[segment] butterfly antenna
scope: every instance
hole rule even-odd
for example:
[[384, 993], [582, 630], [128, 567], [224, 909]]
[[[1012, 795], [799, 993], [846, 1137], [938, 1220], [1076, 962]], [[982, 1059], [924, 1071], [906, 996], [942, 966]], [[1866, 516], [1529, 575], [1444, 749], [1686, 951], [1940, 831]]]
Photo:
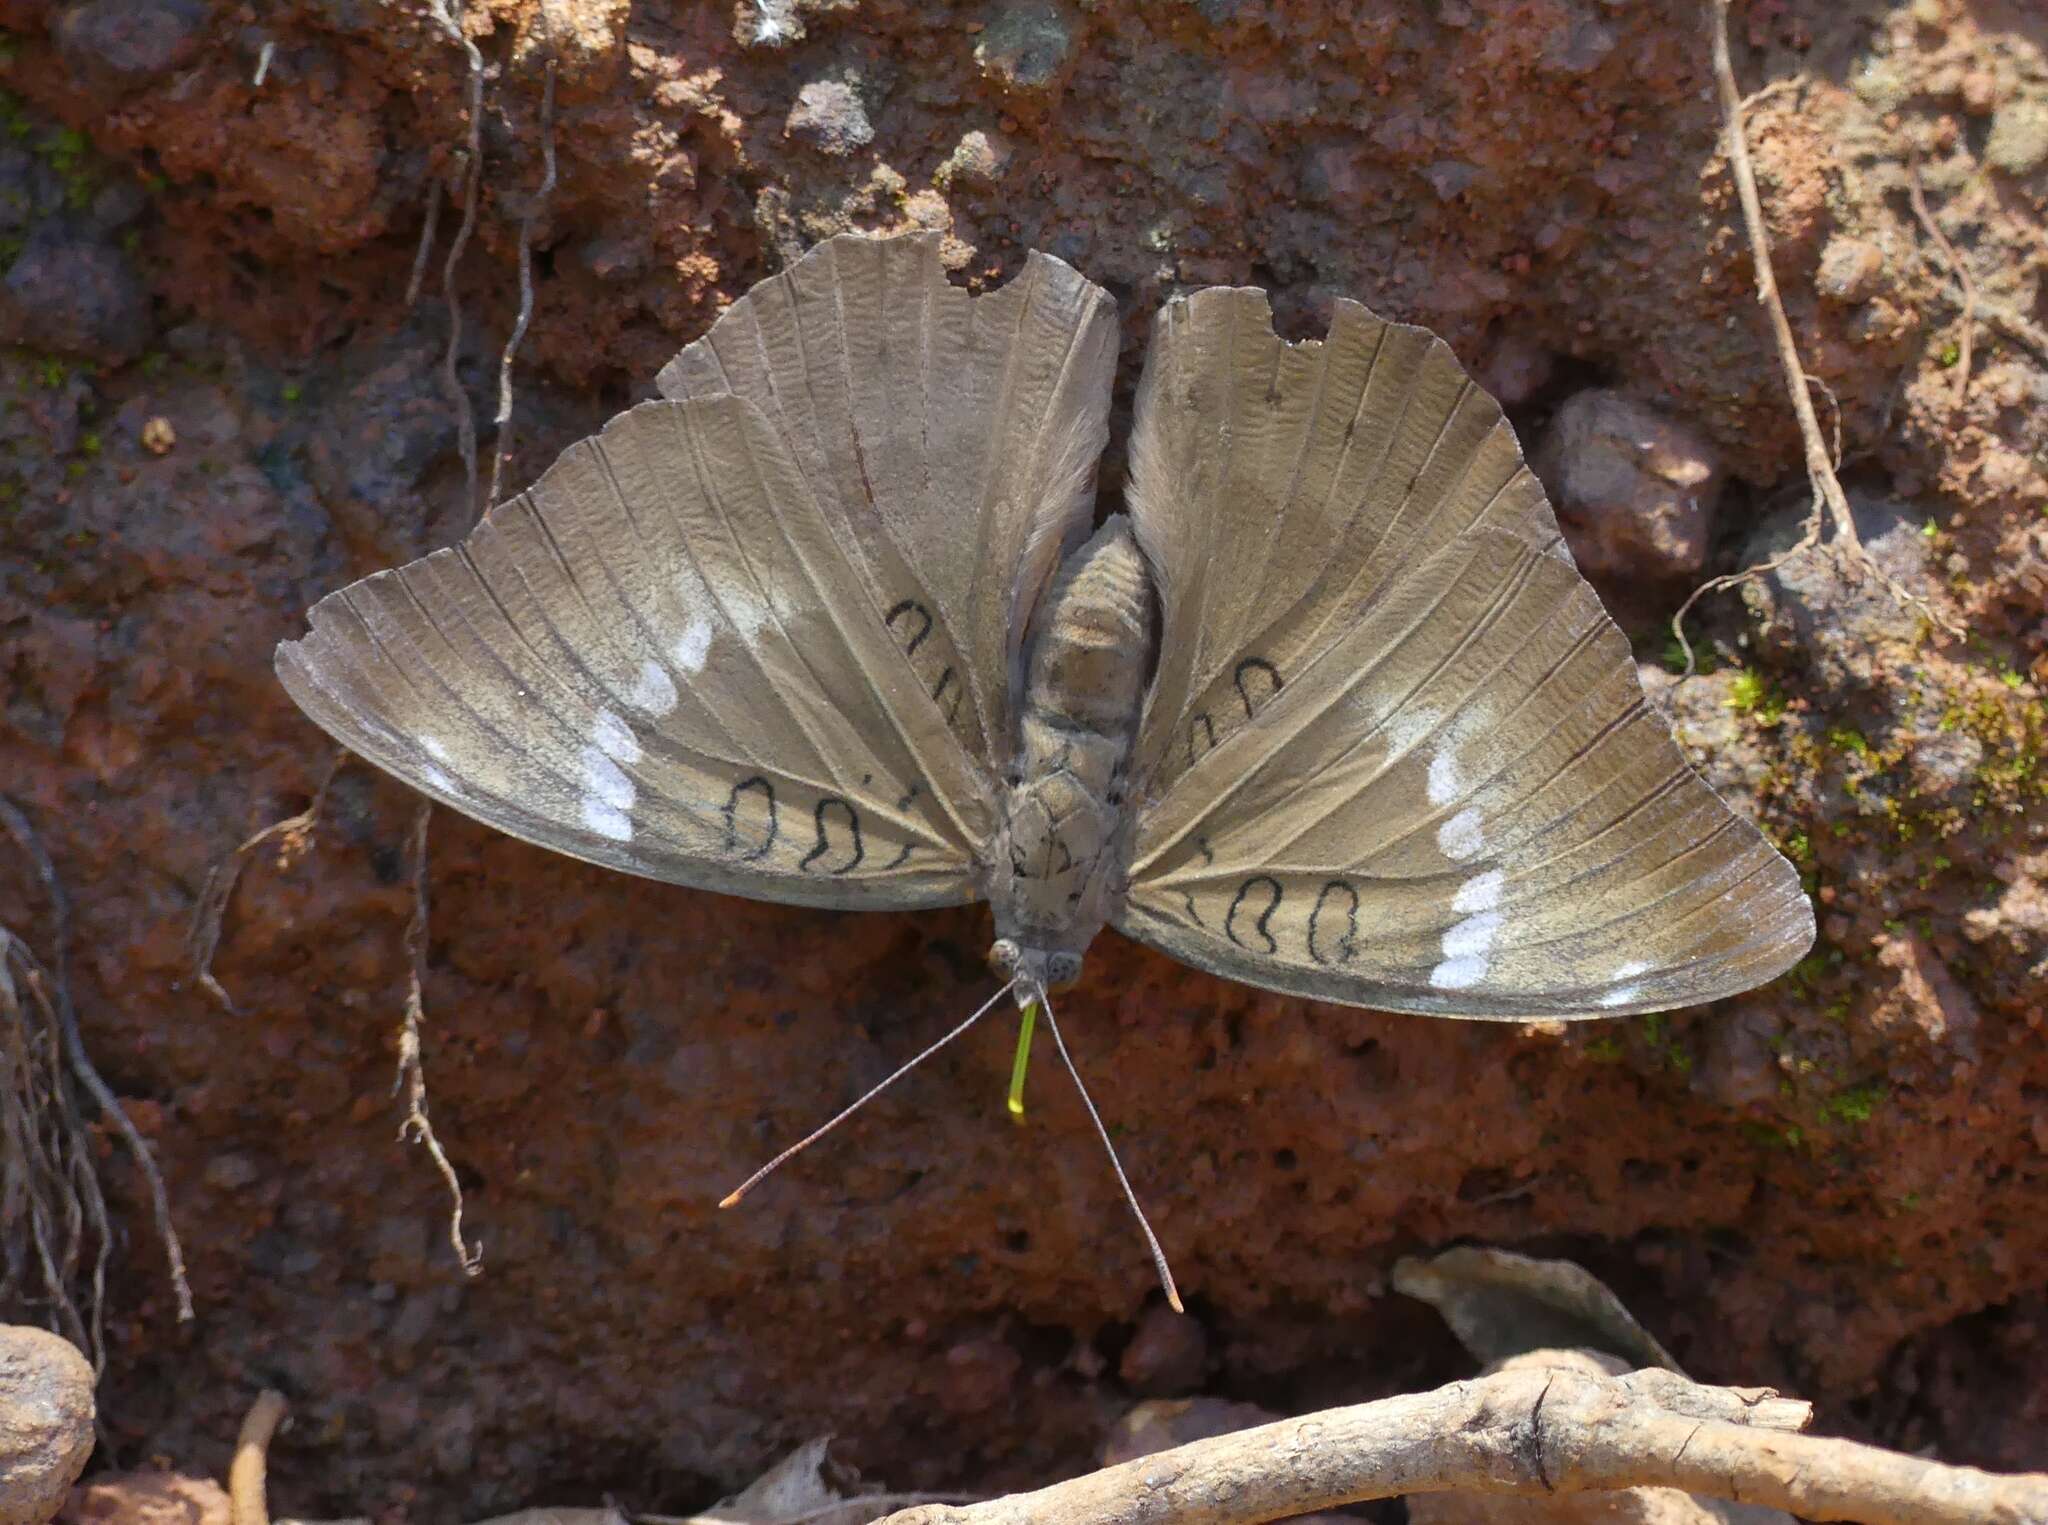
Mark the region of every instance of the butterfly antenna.
[[1049, 998], [1041, 992], [1038, 1001], [1061, 1058], [1073, 1079], [1086, 1109], [1102, 1141], [1118, 1180], [1149, 1247], [1168, 1302], [1175, 1312], [1185, 1312], [1169, 1266], [1160, 1243], [1144, 1213], [1113, 1146], [1110, 1135], [1093, 1103], [1060, 1033]]
[[1014, 980], [1001, 989], [973, 1014], [901, 1066], [820, 1127], [770, 1160], [718, 1204], [721, 1209], [732, 1207], [749, 1191], [777, 1168], [831, 1131], [897, 1080], [964, 1033], [1008, 995], [1015, 984]]

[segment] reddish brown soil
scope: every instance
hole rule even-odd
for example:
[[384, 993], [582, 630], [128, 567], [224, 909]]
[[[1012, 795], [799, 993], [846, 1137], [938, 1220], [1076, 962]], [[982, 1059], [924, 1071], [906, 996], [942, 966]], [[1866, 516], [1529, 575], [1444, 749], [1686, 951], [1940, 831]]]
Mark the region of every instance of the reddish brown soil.
[[[896, 1487], [1023, 1485], [1081, 1465], [1133, 1395], [1117, 1365], [1154, 1282], [1077, 1104], [1046, 1062], [1024, 1128], [1002, 1113], [1010, 1034], [990, 1023], [733, 1213], [714, 1208], [732, 1182], [986, 997], [984, 914], [836, 917], [625, 881], [437, 814], [427, 1040], [433, 1113], [462, 1177], [486, 1272], [463, 1280], [425, 1156], [398, 1143], [390, 1082], [404, 976], [406, 790], [348, 766], [307, 854], [259, 854], [229, 910], [218, 966], [235, 1013], [200, 991], [183, 940], [207, 868], [251, 830], [304, 805], [329, 753], [272, 679], [268, 654], [317, 595], [462, 531], [454, 423], [434, 377], [449, 325], [437, 271], [410, 314], [403, 294], [431, 185], [460, 192], [464, 57], [419, 4], [139, 2], [139, 38], [88, 3], [4, 0], [20, 261], [52, 227], [102, 261], [98, 296], [22, 264], [0, 380], [0, 784], [36, 818], [77, 904], [74, 964], [87, 1040], [161, 1155], [201, 1310], [176, 1328], [138, 1180], [108, 1157], [121, 1219], [102, 1410], [123, 1463], [158, 1455], [217, 1475], [251, 1394], [279, 1385], [297, 1413], [271, 1462], [278, 1511], [475, 1516], [529, 1502], [698, 1505], [819, 1432]], [[1798, 857], [1822, 903], [1822, 944], [1795, 977], [1741, 1001], [1664, 1020], [1518, 1028], [1371, 1015], [1222, 985], [1104, 934], [1063, 1016], [1208, 1337], [1201, 1388], [1287, 1410], [1434, 1383], [1469, 1369], [1432, 1314], [1384, 1286], [1394, 1257], [1466, 1239], [1577, 1257], [1606, 1277], [1697, 1376], [1795, 1389], [1836, 1429], [1995, 1466], [2047, 1466], [2048, 821], [2038, 769], [2048, 657], [2048, 356], [1982, 323], [1960, 402], [1954, 285], [1903, 194], [1909, 162], [1986, 302], [2041, 326], [2048, 146], [2030, 163], [2027, 130], [2048, 108], [2048, 22], [2024, 2], [1756, 0], [1737, 11], [1737, 71], [1758, 102], [1750, 130], [1804, 363], [1839, 403], [1848, 479], [1889, 564], [1965, 623], [1968, 643], [1935, 639], [1871, 587], [1801, 567], [1706, 612], [1718, 669], [1674, 701], [1706, 768]], [[785, 252], [838, 229], [948, 228], [964, 280], [996, 280], [1042, 246], [1111, 287], [1128, 320], [1121, 415], [1154, 306], [1188, 283], [1262, 283], [1296, 332], [1343, 293], [1440, 330], [1538, 436], [1561, 397], [1593, 381], [1627, 390], [1702, 431], [1731, 475], [1710, 569], [1748, 562], [1805, 500], [1796, 433], [1751, 284], [1693, 0], [1101, 5], [655, 4], [496, 0], [469, 23], [486, 64], [483, 199], [461, 273], [464, 379], [484, 414], [518, 293], [512, 254], [539, 178], [542, 61], [559, 60], [558, 187], [537, 212], [534, 322], [520, 360], [518, 483], [603, 417]], [[1655, 660], [1682, 588], [1641, 577], [1609, 590]], [[31, 876], [4, 866], [0, 920], [51, 950]], [[1836, 239], [1875, 248], [1875, 272], [1830, 296], [1816, 274]], [[178, 438], [161, 457], [140, 442], [158, 415]]]

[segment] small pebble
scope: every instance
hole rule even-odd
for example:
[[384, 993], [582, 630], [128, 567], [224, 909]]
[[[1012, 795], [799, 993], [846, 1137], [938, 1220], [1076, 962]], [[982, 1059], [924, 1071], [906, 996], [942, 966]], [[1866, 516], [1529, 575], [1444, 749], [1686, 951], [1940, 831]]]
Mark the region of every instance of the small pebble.
[[54, 1517], [84, 1465], [95, 1443], [94, 1375], [90, 1364], [71, 1342], [45, 1330], [27, 1326], [0, 1326], [0, 1525], [42, 1525]]
[[785, 135], [800, 139], [830, 156], [845, 156], [873, 141], [875, 133], [860, 97], [852, 86], [842, 81], [822, 80], [803, 85], [786, 121]]
[[1837, 234], [1824, 246], [1816, 277], [1816, 288], [1824, 297], [1846, 304], [1862, 303], [1875, 293], [1884, 271], [1884, 259], [1881, 250], [1869, 241]]

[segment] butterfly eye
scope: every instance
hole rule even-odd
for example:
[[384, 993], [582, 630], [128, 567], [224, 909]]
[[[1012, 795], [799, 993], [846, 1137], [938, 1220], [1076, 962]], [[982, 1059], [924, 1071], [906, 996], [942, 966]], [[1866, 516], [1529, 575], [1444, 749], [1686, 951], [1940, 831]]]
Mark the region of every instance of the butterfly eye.
[[1053, 988], [1064, 988], [1078, 982], [1082, 971], [1082, 959], [1077, 953], [1055, 953], [1046, 961], [1048, 984]]

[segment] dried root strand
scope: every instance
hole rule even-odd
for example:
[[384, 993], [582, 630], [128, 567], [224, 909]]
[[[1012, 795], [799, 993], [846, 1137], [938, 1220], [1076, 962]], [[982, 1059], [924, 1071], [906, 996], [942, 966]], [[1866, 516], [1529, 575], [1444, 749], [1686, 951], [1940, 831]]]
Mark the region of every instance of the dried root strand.
[[1926, 202], [1916, 157], [1908, 162], [1906, 184], [1908, 200], [1917, 220], [1939, 250], [1961, 293], [1960, 335], [1951, 411], [1959, 409], [1965, 399], [1972, 368], [1973, 338], [1976, 323], [1977, 291], [1969, 267], [1940, 226]]
[[474, 413], [458, 372], [462, 324], [460, 302], [456, 290], [456, 273], [478, 218], [483, 160], [481, 131], [484, 66], [481, 52], [462, 26], [460, 0], [431, 0], [431, 9], [438, 23], [464, 52], [467, 65], [465, 104], [467, 120], [461, 218], [443, 263], [442, 295], [449, 314], [449, 337], [442, 364], [442, 388], [457, 417], [458, 446], [465, 473], [465, 502], [473, 519], [478, 511], [477, 439]]
[[[66, 1078], [62, 1035], [45, 972], [28, 945], [7, 928], [0, 925], [0, 1300], [23, 1307], [43, 1306], [50, 1327], [88, 1355], [96, 1375], [104, 1371], [103, 1300], [111, 1234], [88, 1127], [79, 1108], [76, 1089]], [[85, 1288], [73, 1295], [85, 1271], [88, 1244], [92, 1258]]]
[[[80, 1034], [68, 974], [69, 903], [53, 864], [26, 815], [10, 800], [0, 795], [0, 821], [35, 868], [50, 905], [53, 977], [45, 975], [15, 938], [3, 932], [9, 957], [0, 963], [0, 1006], [21, 1004], [6, 964], [19, 968], [30, 993], [30, 1004], [54, 1024], [64, 1061], [76, 1083], [90, 1095], [106, 1122], [117, 1132], [139, 1168], [150, 1191], [155, 1222], [164, 1246], [179, 1323], [192, 1321], [194, 1310], [180, 1242], [171, 1216], [166, 1186], [149, 1147], [91, 1060]], [[85, 1348], [100, 1370], [103, 1354], [99, 1334], [99, 1310], [110, 1238], [96, 1178], [88, 1190], [78, 1175], [80, 1168], [91, 1174], [89, 1143], [74, 1135], [64, 1152], [85, 1149], [87, 1158], [64, 1167], [66, 1189], [101, 1239], [90, 1296], [92, 1340]], [[70, 1105], [71, 1121], [56, 1124], [61, 1129], [82, 1130], [74, 1105]], [[42, 1260], [46, 1279], [60, 1270], [57, 1260]], [[67, 1225], [71, 1208], [64, 1208]]]
[[409, 967], [407, 996], [399, 1038], [397, 1069], [393, 1092], [405, 1096], [406, 1109], [399, 1135], [402, 1141], [417, 1141], [426, 1148], [444, 1182], [450, 1198], [449, 1240], [466, 1275], [473, 1277], [481, 1273], [482, 1249], [480, 1241], [474, 1248], [465, 1243], [463, 1226], [464, 1198], [459, 1178], [434, 1132], [428, 1113], [428, 1100], [421, 1045], [421, 1029], [424, 1018], [423, 987], [428, 944], [429, 912], [427, 884], [428, 831], [432, 816], [432, 803], [422, 801], [415, 811], [407, 843], [414, 893], [414, 909], [404, 937]]
[[336, 748], [306, 810], [267, 825], [240, 844], [230, 855], [211, 866], [198, 899], [186, 941], [198, 981], [230, 1015], [237, 1013], [233, 1002], [211, 968], [222, 934], [223, 917], [251, 853], [272, 840], [281, 840], [280, 863], [302, 856], [310, 844], [333, 779], [350, 755], [345, 750]]
[[554, 124], [556, 65], [551, 58], [545, 67], [540, 114], [544, 175], [520, 224], [517, 255], [520, 299], [517, 317], [500, 356], [499, 389], [487, 510], [499, 503], [503, 468], [512, 454], [513, 387], [512, 370], [514, 359], [530, 325], [534, 302], [532, 247], [535, 229], [557, 184], [557, 169]]
[[1751, 250], [1758, 301], [1765, 309], [1802, 439], [1804, 463], [1814, 499], [1802, 539], [1788, 552], [1764, 566], [1710, 580], [1687, 599], [1673, 619], [1673, 633], [1685, 656], [1684, 678], [1695, 671], [1693, 648], [1683, 632], [1683, 621], [1700, 596], [1765, 576], [1798, 555], [1821, 551], [1835, 556], [1848, 574], [1874, 577], [1900, 605], [1918, 613], [1932, 626], [1961, 639], [1963, 630], [1897, 581], [1873, 559], [1862, 543], [1813, 406], [1808, 382], [1775, 279], [1760, 195], [1742, 124], [1743, 102], [1734, 78], [1727, 29], [1728, 0], [1705, 0], [1709, 23], [1713, 72], [1722, 113], [1726, 148]]

